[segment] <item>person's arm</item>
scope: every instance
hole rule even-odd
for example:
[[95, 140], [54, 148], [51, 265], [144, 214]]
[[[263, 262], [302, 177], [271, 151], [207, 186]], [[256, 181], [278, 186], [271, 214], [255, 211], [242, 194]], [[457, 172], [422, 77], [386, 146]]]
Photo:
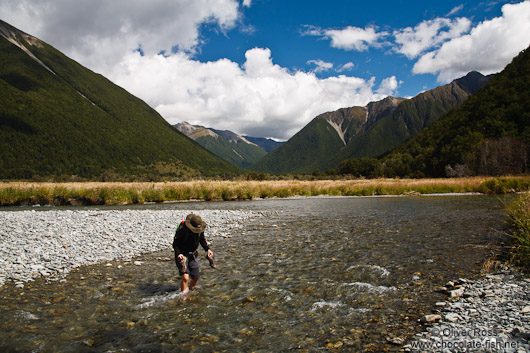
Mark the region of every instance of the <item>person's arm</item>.
[[175, 256], [177, 256], [177, 257], [182, 254], [182, 252], [178, 245], [179, 245], [180, 241], [179, 240], [181, 239], [183, 232], [180, 227], [176, 230], [173, 242], [173, 248], [175, 252]]
[[205, 239], [204, 233], [201, 233], [199, 237], [199, 240], [200, 244], [202, 247], [206, 252], [210, 251], [210, 249]]

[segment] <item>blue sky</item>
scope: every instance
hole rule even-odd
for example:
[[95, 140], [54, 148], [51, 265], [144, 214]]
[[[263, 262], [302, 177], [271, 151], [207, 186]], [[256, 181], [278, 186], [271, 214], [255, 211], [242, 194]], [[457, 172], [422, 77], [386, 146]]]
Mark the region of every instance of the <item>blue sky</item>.
[[[413, 74], [412, 69], [414, 62], [402, 54], [392, 52], [391, 47], [386, 45], [361, 51], [337, 49], [330, 46], [330, 40], [302, 34], [311, 26], [327, 29], [340, 29], [350, 26], [362, 28], [375, 27], [379, 31], [393, 32], [394, 30], [415, 26], [424, 21], [439, 18], [455, 19], [464, 16], [475, 23], [501, 16], [501, 7], [510, 1], [387, 1], [352, 1], [330, 0], [325, 2], [313, 0], [292, 0], [284, 1], [262, 0], [252, 0], [252, 6], [243, 9], [242, 24], [233, 30], [223, 32], [210, 24], [202, 25], [201, 36], [205, 42], [196, 58], [202, 61], [214, 61], [224, 57], [243, 65], [246, 50], [256, 47], [271, 49], [274, 63], [292, 70], [314, 71], [316, 67], [310, 60], [319, 60], [333, 64], [334, 68], [326, 71], [317, 72], [318, 77], [327, 77], [341, 74], [350, 75], [367, 79], [374, 77], [379, 80], [395, 75], [402, 82], [396, 92], [400, 96], [414, 96], [424, 90], [433, 88], [441, 84], [433, 74]], [[355, 64], [351, 70], [336, 72], [347, 63]]]
[[147, 102], [172, 124], [184, 121], [253, 136], [288, 139], [319, 114], [348, 106], [362, 106], [390, 95], [408, 97], [451, 81], [473, 70], [488, 74], [501, 71], [511, 59], [530, 44], [530, 0], [502, 1], [407, 1], [221, 0], [1, 0], [0, 18], [50, 44], [94, 71], [102, 74]]

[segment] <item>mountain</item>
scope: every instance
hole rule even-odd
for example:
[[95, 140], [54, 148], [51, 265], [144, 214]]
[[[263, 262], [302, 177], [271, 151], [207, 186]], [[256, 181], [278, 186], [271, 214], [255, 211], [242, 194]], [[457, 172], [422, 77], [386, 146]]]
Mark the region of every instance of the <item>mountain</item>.
[[182, 122], [173, 126], [178, 130], [211, 152], [238, 167], [243, 168], [247, 167], [255, 162], [267, 154], [265, 150], [256, 144], [248, 140], [248, 139], [228, 130], [217, 130], [196, 125], [192, 125], [186, 122]]
[[391, 111], [384, 112], [371, 124], [367, 125], [363, 131], [352, 138], [347, 145], [332, 161], [335, 166], [343, 160], [350, 158], [376, 157], [390, 151], [431, 124], [442, 115], [461, 104], [487, 82], [490, 78], [477, 72], [472, 72], [467, 75], [448, 84], [422, 93], [413, 98], [403, 101]]
[[275, 140], [268, 138], [257, 137], [243, 136], [244, 138], [252, 143], [256, 144], [268, 153], [274, 150], [283, 144], [284, 142], [275, 141]]
[[386, 176], [429, 176], [502, 175], [528, 173], [530, 150], [530, 47], [523, 51], [500, 73], [491, 78], [486, 85], [460, 106], [439, 119], [430, 126], [382, 159], [379, 167]]
[[366, 106], [345, 108], [319, 115], [283, 145], [260, 160], [248, 169], [272, 173], [310, 173], [316, 170], [325, 170], [337, 167], [342, 160], [353, 158], [374, 157], [384, 154], [416, 134], [451, 109], [461, 104], [487, 82], [489, 78], [477, 72], [473, 72], [448, 84], [422, 93], [411, 99], [388, 97], [380, 101], [370, 103]]
[[147, 104], [111, 82], [106, 78], [87, 69], [44, 42], [0, 20], [0, 94], [2, 101], [0, 108], [0, 179], [25, 179], [41, 177], [69, 178], [76, 176], [91, 179], [158, 179], [166, 177], [229, 175], [240, 173], [238, 169], [207, 151], [196, 143], [177, 131]]

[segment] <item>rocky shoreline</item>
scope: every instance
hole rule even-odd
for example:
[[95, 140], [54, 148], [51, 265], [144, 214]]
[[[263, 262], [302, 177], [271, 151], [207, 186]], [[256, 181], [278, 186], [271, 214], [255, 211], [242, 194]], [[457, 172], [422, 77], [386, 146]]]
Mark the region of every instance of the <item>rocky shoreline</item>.
[[[131, 259], [142, 254], [170, 248], [177, 224], [193, 211], [179, 210], [96, 210], [31, 210], [2, 212], [0, 219], [0, 286], [9, 280], [13, 280], [17, 287], [23, 288], [24, 284], [36, 277], [45, 276], [51, 278], [57, 278], [68, 274], [71, 269], [80, 266], [106, 262], [118, 259]], [[237, 233], [250, 218], [263, 217], [264, 213], [252, 211], [234, 210], [202, 210], [198, 213], [208, 225], [206, 233], [208, 241], [220, 237], [229, 237]]]
[[461, 279], [449, 283], [444, 287], [439, 289], [448, 295], [447, 301], [436, 303], [437, 308], [433, 314], [426, 315], [419, 320], [425, 325], [425, 330], [417, 335], [402, 348], [407, 352], [489, 352], [526, 353], [530, 352], [530, 278], [515, 270], [505, 267], [499, 271], [488, 274], [474, 281], [469, 281]]

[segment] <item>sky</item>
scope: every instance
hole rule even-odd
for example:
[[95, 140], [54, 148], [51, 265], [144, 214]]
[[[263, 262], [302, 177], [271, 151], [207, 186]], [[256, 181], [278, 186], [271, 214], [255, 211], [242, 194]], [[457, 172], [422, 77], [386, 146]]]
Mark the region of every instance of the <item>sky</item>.
[[84, 0], [0, 0], [0, 19], [50, 44], [88, 68], [105, 76], [152, 106], [172, 125], [183, 121], [204, 126], [230, 130], [243, 135], [287, 140], [319, 114], [345, 107], [362, 106], [390, 95], [398, 97], [412, 97], [423, 91], [445, 84], [474, 70], [485, 74], [498, 73], [522, 50], [530, 46], [530, 1], [378, 0], [365, 1], [345, 0]]

